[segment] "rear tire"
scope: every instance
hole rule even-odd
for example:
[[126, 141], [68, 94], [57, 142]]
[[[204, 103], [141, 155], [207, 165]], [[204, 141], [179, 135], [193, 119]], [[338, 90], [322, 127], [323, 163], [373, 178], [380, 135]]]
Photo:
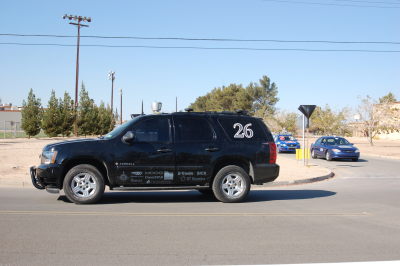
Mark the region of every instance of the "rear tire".
[[86, 164], [82, 164], [74, 167], [69, 170], [64, 179], [63, 186], [64, 192], [67, 198], [72, 202], [79, 204], [89, 204], [94, 203], [100, 200], [104, 192], [105, 186], [103, 177], [96, 167]]
[[226, 203], [230, 203], [239, 202], [243, 200], [247, 195], [250, 189], [251, 184], [249, 176], [244, 169], [238, 166], [233, 165], [229, 165], [219, 170], [215, 177], [213, 181], [212, 188], [215, 197], [220, 201]]

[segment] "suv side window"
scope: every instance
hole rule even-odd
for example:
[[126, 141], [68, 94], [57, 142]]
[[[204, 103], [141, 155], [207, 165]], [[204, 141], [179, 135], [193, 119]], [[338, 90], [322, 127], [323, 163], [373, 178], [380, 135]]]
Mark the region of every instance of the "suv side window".
[[214, 132], [209, 123], [205, 118], [190, 116], [192, 117], [174, 117], [175, 133], [175, 137], [176, 141], [181, 142], [199, 142], [212, 141], [214, 138]]
[[169, 119], [165, 117], [157, 117], [140, 122], [134, 126], [132, 131], [135, 135], [135, 141], [140, 142], [170, 142], [170, 132]]

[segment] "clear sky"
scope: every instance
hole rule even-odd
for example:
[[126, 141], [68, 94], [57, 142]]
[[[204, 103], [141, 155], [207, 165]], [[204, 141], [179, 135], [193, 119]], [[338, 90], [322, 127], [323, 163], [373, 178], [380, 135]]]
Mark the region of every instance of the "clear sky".
[[[119, 88], [123, 89], [123, 111], [125, 120], [132, 113], [138, 113], [143, 99], [146, 113], [150, 112], [151, 101], [163, 101], [163, 111], [168, 112], [175, 110], [175, 97], [178, 96], [178, 109], [184, 109], [198, 97], [207, 93], [215, 87], [237, 83], [245, 85], [267, 74], [278, 86], [280, 100], [276, 107], [295, 112], [300, 104], [329, 105], [335, 109], [356, 106], [359, 101], [358, 97], [368, 95], [377, 98], [391, 91], [400, 99], [400, 53], [334, 52], [227, 50], [81, 47], [80, 62], [80, 81], [84, 82], [91, 96], [97, 102], [110, 102], [111, 81], [106, 78], [110, 70], [116, 71], [114, 105], [119, 108]], [[368, 41], [400, 42], [400, 1], [396, 0], [215, 0], [79, 1], [15, 1], [2, 1], [0, 21], [0, 33], [76, 35], [76, 28], [61, 18], [63, 14], [69, 14], [93, 17], [89, 28], [82, 28], [82, 35], [160, 37], [259, 39], [292, 40]], [[31, 87], [46, 107], [51, 89], [55, 89], [58, 98], [67, 90], [74, 99], [76, 47], [48, 46], [20, 46], [3, 43], [76, 44], [75, 38], [49, 38], [0, 36], [0, 97], [3, 103], [21, 105]], [[342, 49], [400, 51], [400, 44], [342, 44], [308, 43], [238, 42], [156, 40], [108, 39], [81, 38], [81, 44], [129, 45], [134, 46], [174, 46], [267, 48]]]

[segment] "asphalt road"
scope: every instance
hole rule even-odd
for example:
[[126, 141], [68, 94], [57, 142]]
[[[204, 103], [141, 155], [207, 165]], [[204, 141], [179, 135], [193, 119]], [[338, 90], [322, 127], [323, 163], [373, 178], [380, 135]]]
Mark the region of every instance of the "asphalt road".
[[83, 206], [67, 203], [65, 197], [31, 189], [0, 189], [0, 264], [59, 265], [81, 264], [88, 265], [133, 264], [137, 265], [194, 264], [252, 264], [400, 260], [400, 161], [365, 157], [359, 162], [314, 160], [310, 162], [334, 168], [336, 178], [316, 183], [251, 191], [247, 201], [239, 204], [224, 204], [194, 191], [184, 192], [108, 192], [100, 204]]

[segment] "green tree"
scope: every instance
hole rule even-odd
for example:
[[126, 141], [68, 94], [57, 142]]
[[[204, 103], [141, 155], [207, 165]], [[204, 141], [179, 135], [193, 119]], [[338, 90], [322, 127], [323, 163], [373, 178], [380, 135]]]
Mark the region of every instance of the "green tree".
[[34, 94], [32, 89], [30, 89], [28, 96], [27, 101], [23, 100], [23, 108], [21, 114], [22, 116], [21, 127], [29, 137], [39, 134], [40, 130], [41, 123], [42, 117], [42, 110], [40, 98], [36, 98], [35, 94]]
[[197, 100], [188, 107], [192, 108], [195, 111], [199, 111], [203, 112], [211, 110], [212, 108], [209, 103], [212, 95], [213, 94], [209, 93], [204, 96], [201, 96], [196, 99]]
[[98, 108], [98, 119], [97, 130], [96, 134], [100, 135], [104, 135], [112, 130], [115, 124], [115, 122], [110, 107], [105, 108], [105, 103], [101, 102], [99, 107]]
[[231, 84], [227, 87], [215, 88], [209, 93], [204, 96], [198, 97], [195, 102], [189, 107], [194, 109], [194, 111], [229, 111], [242, 110], [251, 111], [251, 100], [245, 89], [240, 85], [235, 84]]
[[78, 133], [85, 136], [89, 135], [97, 131], [96, 126], [94, 129], [93, 126], [96, 121], [92, 121], [94, 120], [92, 119], [96, 117], [94, 107], [94, 103], [93, 99], [90, 98], [87, 90], [86, 89], [84, 84], [82, 82], [82, 84], [79, 96], [80, 96], [78, 110], [78, 116], [77, 121], [78, 129]]
[[120, 120], [117, 108], [116, 108], [114, 113], [113, 114], [114, 119], [115, 123], [119, 123]]
[[45, 109], [43, 113], [42, 124], [42, 130], [43, 128], [45, 134], [50, 137], [54, 137], [62, 133], [62, 125], [61, 114], [59, 104], [59, 102], [55, 95], [55, 91], [53, 90], [52, 89], [47, 109]]
[[74, 102], [71, 98], [69, 94], [66, 92], [64, 93], [64, 97], [63, 99], [59, 98], [59, 104], [61, 121], [61, 134], [64, 136], [68, 136], [72, 133], [73, 129], [73, 125], [75, 121], [76, 116], [74, 106]]
[[101, 132], [101, 125], [99, 124], [100, 120], [100, 111], [98, 106], [93, 102], [93, 105], [88, 117], [89, 117], [89, 128], [91, 129], [89, 134], [92, 135], [96, 135], [101, 134], [98, 132]]
[[251, 83], [245, 88], [240, 84], [232, 84], [226, 86], [215, 88], [210, 92], [203, 96], [198, 97], [195, 102], [189, 106], [195, 111], [227, 111], [244, 110], [261, 117], [264, 117], [268, 115], [272, 115], [275, 111], [275, 105], [279, 99], [277, 97], [278, 89], [275, 83], [271, 84], [270, 80], [267, 76], [263, 76], [259, 81], [259, 83]]
[[316, 134], [325, 135], [345, 135], [349, 133], [346, 124], [346, 119], [347, 109], [344, 109], [338, 112], [334, 112], [327, 104], [324, 108], [317, 106], [310, 118], [310, 131]]
[[246, 90], [251, 98], [252, 102], [252, 107], [251, 111], [254, 115], [259, 117], [264, 118], [268, 116], [272, 116], [276, 110], [275, 106], [279, 99], [277, 96], [278, 94], [278, 88], [274, 82], [272, 82], [268, 76], [264, 75], [259, 81], [259, 83], [251, 83], [247, 86]]
[[380, 98], [379, 99], [379, 103], [383, 104], [384, 103], [392, 103], [397, 102], [397, 100], [395, 96], [392, 92], [389, 92], [388, 94]]
[[290, 112], [291, 113], [283, 112], [279, 112], [276, 117], [277, 123], [278, 124], [280, 128], [279, 131], [293, 133], [291, 134], [296, 134], [297, 130], [297, 125], [298, 117], [296, 113]]

